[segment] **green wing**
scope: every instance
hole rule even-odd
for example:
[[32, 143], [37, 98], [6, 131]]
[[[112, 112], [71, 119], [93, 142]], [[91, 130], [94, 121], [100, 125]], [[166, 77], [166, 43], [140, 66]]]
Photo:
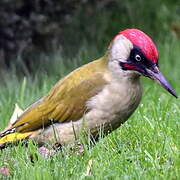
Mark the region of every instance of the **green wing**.
[[102, 90], [103, 86], [107, 84], [107, 82], [104, 78], [104, 74], [106, 73], [106, 60], [102, 58], [92, 62], [77, 69], [58, 82], [50, 91], [48, 95], [29, 107], [19, 118], [12, 126], [11, 128], [16, 128], [16, 132], [27, 132], [39, 129], [40, 128], [45, 127], [55, 122], [60, 122], [75, 121], [81, 118], [87, 110], [86, 105], [87, 100], [94, 96]]

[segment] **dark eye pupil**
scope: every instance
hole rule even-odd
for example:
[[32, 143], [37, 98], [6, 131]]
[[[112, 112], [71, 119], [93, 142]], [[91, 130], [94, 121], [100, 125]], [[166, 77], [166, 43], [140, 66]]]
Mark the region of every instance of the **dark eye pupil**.
[[136, 61], [141, 61], [141, 56], [140, 55], [136, 55], [135, 57]]

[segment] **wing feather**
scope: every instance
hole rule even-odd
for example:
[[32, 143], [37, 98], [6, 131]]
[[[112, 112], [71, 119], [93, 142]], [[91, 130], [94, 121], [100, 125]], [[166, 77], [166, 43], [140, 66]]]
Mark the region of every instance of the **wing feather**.
[[58, 82], [50, 91], [48, 95], [29, 107], [25, 111], [19, 118], [12, 126], [12, 128], [17, 128], [16, 131], [19, 132], [26, 132], [35, 130], [49, 125], [53, 122], [60, 122], [75, 121], [81, 118], [87, 110], [86, 103], [90, 98], [94, 96], [102, 90], [103, 86], [107, 84], [107, 82], [104, 78], [104, 74], [106, 73], [106, 62], [104, 59], [100, 59], [88, 64], [83, 66], [80, 68], [74, 71]]

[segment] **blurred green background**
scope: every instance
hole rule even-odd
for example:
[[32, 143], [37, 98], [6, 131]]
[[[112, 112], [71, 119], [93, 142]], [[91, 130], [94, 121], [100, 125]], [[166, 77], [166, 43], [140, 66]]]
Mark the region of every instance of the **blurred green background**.
[[124, 1], [122, 0], [70, 0], [63, 1], [44, 0], [0, 0], [0, 71], [2, 75], [6, 74], [4, 70], [12, 70], [18, 74], [23, 75], [33, 75], [35, 72], [40, 71], [44, 73], [56, 73], [56, 69], [53, 69], [53, 62], [57, 67], [54, 56], [60, 56], [67, 61], [74, 61], [80, 54], [85, 53], [88, 61], [103, 55], [109, 43], [114, 35], [121, 30], [128, 28], [138, 28], [144, 31], [152, 37], [159, 47], [160, 43], [170, 42], [174, 39], [180, 41], [180, 1], [176, 0], [154, 0], [150, 1], [138, 0], [133, 1], [129, 0]]

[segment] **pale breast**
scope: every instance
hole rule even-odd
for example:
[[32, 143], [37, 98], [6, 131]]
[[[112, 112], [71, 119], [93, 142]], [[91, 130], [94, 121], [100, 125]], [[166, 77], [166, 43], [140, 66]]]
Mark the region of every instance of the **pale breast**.
[[128, 80], [128, 81], [117, 82], [115, 81], [107, 85], [106, 86], [99, 94], [92, 98], [88, 101], [87, 106], [90, 110], [85, 116], [85, 119], [90, 129], [94, 129], [94, 127], [97, 127], [102, 126], [109, 131], [109, 130], [113, 130], [119, 127], [122, 123], [126, 121], [129, 117], [135, 110], [139, 104], [140, 100], [141, 100], [142, 92], [141, 86], [138, 78], [137, 80], [132, 82]]

